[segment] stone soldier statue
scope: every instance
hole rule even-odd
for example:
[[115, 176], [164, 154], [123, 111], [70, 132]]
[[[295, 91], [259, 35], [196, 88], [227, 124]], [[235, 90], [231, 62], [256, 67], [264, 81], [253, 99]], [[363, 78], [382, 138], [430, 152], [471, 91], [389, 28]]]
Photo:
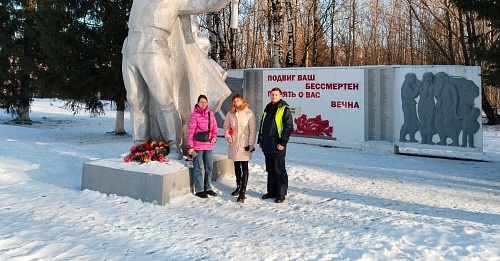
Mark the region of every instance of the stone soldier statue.
[[209, 12], [217, 12], [226, 6], [230, 0], [134, 0], [132, 6], [128, 23], [129, 31], [122, 48], [123, 59], [122, 68], [123, 77], [127, 93], [127, 99], [131, 107], [131, 119], [133, 139], [135, 146], [153, 140], [168, 142], [170, 149], [169, 157], [178, 159], [182, 158], [183, 139], [186, 140], [189, 116], [196, 102], [196, 98], [201, 94], [208, 95], [210, 102], [209, 107], [216, 111], [220, 108], [221, 103], [230, 95], [230, 91], [224, 82], [224, 78], [220, 70], [199, 47], [192, 29], [191, 15]]

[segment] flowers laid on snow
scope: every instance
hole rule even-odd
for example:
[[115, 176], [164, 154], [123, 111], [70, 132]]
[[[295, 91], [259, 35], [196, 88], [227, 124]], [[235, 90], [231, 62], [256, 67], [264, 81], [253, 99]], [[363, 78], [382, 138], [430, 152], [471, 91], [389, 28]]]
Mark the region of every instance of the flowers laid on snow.
[[124, 161], [128, 163], [132, 161], [137, 162], [144, 163], [153, 161], [164, 162], [168, 162], [169, 158], [165, 157], [169, 154], [169, 148], [167, 143], [161, 142], [152, 141], [151, 143], [146, 142], [138, 146], [132, 146], [128, 155], [124, 157]]

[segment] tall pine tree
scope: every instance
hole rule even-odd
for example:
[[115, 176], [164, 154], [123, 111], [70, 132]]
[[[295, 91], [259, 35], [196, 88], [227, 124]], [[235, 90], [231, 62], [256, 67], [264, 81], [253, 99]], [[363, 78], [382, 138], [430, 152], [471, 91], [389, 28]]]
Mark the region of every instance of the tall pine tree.
[[38, 9], [37, 30], [41, 32], [41, 41], [43, 50], [47, 57], [49, 72], [47, 79], [52, 87], [50, 91], [54, 96], [66, 100], [66, 106], [76, 113], [83, 109], [96, 116], [104, 113], [102, 99], [111, 100], [117, 104], [117, 120], [114, 132], [118, 134], [124, 134], [124, 115], [126, 94], [121, 73], [121, 48], [127, 33], [127, 22], [132, 0], [101, 0], [79, 1], [47, 0], [40, 3]]
[[124, 40], [128, 33], [127, 21], [130, 10], [132, 4], [132, 0], [96, 0], [96, 4], [99, 8], [97, 14], [101, 21], [101, 26], [96, 28], [97, 32], [97, 41], [99, 44], [97, 51], [99, 53], [98, 58], [98, 63], [101, 77], [98, 85], [103, 86], [105, 98], [115, 101], [117, 107], [117, 111], [115, 128], [113, 132], [117, 134], [124, 134], [124, 116], [126, 96], [126, 91], [124, 85], [121, 69], [122, 57], [121, 51]]
[[98, 55], [95, 51], [98, 46], [95, 27], [100, 26], [92, 1], [75, 1], [49, 0], [39, 2], [37, 14], [36, 27], [40, 34], [40, 41], [44, 52], [47, 58], [48, 72], [46, 80], [49, 86], [46, 91], [54, 97], [66, 100], [66, 107], [77, 113], [82, 109], [88, 111], [93, 115], [99, 115], [103, 113], [103, 105], [97, 96], [99, 89], [97, 83], [100, 77], [97, 63]]
[[[474, 47], [472, 51], [477, 61], [482, 61], [483, 65], [483, 78], [486, 84], [500, 89], [500, 35], [500, 2], [497, 0], [453, 0], [458, 9], [465, 12], [473, 12], [477, 15], [477, 19], [487, 21], [491, 29], [491, 30], [483, 34], [477, 35], [473, 34], [468, 37]], [[490, 124], [500, 124], [500, 119], [499, 115], [495, 113], [489, 104], [489, 102], [483, 92], [483, 110], [487, 116]]]
[[0, 35], [0, 107], [7, 110], [5, 111], [15, 116], [15, 120], [22, 123], [30, 122], [29, 113], [31, 97], [39, 92], [42, 81], [39, 80], [45, 71], [45, 67], [38, 40], [40, 36], [34, 27], [34, 18], [36, 7], [36, 1], [10, 1], [0, 0], [0, 21], [2, 29]]

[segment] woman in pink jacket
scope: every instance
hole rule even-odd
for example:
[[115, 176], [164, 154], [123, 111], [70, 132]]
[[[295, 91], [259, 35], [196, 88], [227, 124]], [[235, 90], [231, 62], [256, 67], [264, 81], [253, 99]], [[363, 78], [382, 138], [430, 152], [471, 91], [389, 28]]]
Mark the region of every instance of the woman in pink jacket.
[[[204, 95], [200, 95], [198, 98], [198, 102], [195, 106], [190, 118], [188, 137], [188, 155], [196, 155], [193, 160], [193, 176], [195, 188], [195, 195], [201, 198], [208, 198], [208, 195], [213, 196], [218, 196], [212, 189], [211, 185], [213, 166], [213, 152], [214, 144], [217, 139], [217, 123], [214, 114], [208, 106], [208, 98]], [[202, 141], [195, 139], [197, 132], [208, 132], [208, 138], [206, 141]], [[205, 173], [204, 178], [202, 175], [201, 162], [203, 162]]]
[[248, 165], [249, 160], [251, 160], [256, 138], [256, 122], [254, 114], [251, 109], [248, 108], [249, 105], [239, 93], [232, 96], [232, 102], [229, 111], [226, 115], [225, 121], [223, 126], [225, 137], [229, 143], [228, 158], [234, 162], [235, 173], [237, 186], [236, 190], [231, 194], [234, 196], [238, 196], [237, 202], [244, 203], [245, 196], [249, 174]]

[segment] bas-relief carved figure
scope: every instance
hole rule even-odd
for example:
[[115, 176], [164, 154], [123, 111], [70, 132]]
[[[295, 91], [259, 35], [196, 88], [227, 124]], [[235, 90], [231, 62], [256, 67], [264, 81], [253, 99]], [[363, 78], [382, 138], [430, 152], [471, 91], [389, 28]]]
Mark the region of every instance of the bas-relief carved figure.
[[[416, 107], [417, 101], [416, 103], [415, 99], [418, 95], [421, 85], [421, 81], [419, 81], [414, 73], [407, 73], [401, 89], [402, 108], [404, 119], [403, 125], [401, 126], [400, 133], [400, 142], [417, 142], [415, 135], [418, 130], [419, 122], [417, 116]], [[409, 135], [409, 140], [406, 140], [406, 135]]]
[[466, 114], [462, 116], [463, 120], [462, 127], [462, 147], [466, 147], [468, 146], [472, 148], [474, 147], [474, 143], [473, 134], [477, 132], [479, 130], [480, 126], [480, 125], [477, 121], [477, 120], [481, 114], [481, 110], [476, 107], [470, 108], [470, 111]]
[[436, 98], [436, 119], [435, 123], [439, 139], [438, 145], [447, 145], [447, 138], [451, 138], [452, 142], [449, 146], [459, 146], [458, 138], [460, 133], [461, 123], [458, 117], [457, 106], [458, 108], [458, 91], [456, 85], [451, 83], [447, 74], [443, 72], [440, 72], [435, 75], [435, 87], [434, 94]]
[[436, 109], [433, 92], [434, 92], [434, 87], [433, 82], [434, 78], [434, 74], [430, 72], [426, 72], [423, 76], [422, 83], [419, 92], [420, 100], [419, 98], [418, 107], [419, 127], [421, 138], [421, 144], [433, 144], [432, 138], [436, 133], [435, 124], [434, 126], [435, 118], [435, 113]]
[[211, 102], [209, 106], [215, 111], [219, 109], [224, 99], [230, 95], [230, 91], [224, 82], [225, 72], [212, 60], [208, 58], [206, 51], [199, 48], [207, 45], [193, 27], [191, 15], [219, 11], [228, 4], [230, 0], [134, 0], [132, 6], [128, 23], [129, 31], [122, 48], [123, 59], [122, 68], [123, 77], [127, 93], [127, 100], [131, 107], [131, 118], [133, 141], [135, 145], [154, 140], [167, 142], [170, 147], [169, 157], [178, 159], [182, 158], [182, 148], [187, 148], [183, 141], [187, 139], [187, 131], [189, 116], [199, 94], [206, 94]]
[[[401, 93], [403, 106], [404, 122], [401, 128], [400, 137], [400, 142], [416, 142], [411, 140], [414, 135], [413, 128], [416, 122], [420, 132], [422, 144], [433, 144], [432, 137], [437, 133], [439, 140], [436, 144], [443, 145], [469, 147], [474, 147], [473, 134], [479, 130], [480, 126], [478, 119], [480, 115], [480, 109], [473, 106], [475, 98], [479, 96], [479, 88], [473, 81], [460, 77], [452, 77], [443, 72], [439, 72], [434, 75], [427, 71], [423, 76], [423, 82], [417, 80], [414, 73], [410, 73], [406, 74]], [[418, 102], [418, 119], [415, 119], [412, 109], [410, 105], [420, 95]], [[459, 144], [459, 136], [462, 132], [462, 145]], [[406, 134], [410, 134], [410, 141], [405, 139]], [[446, 142], [448, 138], [451, 139], [451, 143]]]
[[480, 126], [476, 119], [481, 115], [481, 111], [478, 108], [474, 107], [474, 99], [479, 96], [479, 89], [474, 83], [474, 82], [461, 77], [454, 77], [450, 78], [452, 83], [454, 83], [458, 88], [459, 99], [458, 108], [458, 117], [462, 122], [461, 126], [462, 136], [462, 147], [473, 147], [474, 142], [473, 139], [473, 134], [479, 130]]

